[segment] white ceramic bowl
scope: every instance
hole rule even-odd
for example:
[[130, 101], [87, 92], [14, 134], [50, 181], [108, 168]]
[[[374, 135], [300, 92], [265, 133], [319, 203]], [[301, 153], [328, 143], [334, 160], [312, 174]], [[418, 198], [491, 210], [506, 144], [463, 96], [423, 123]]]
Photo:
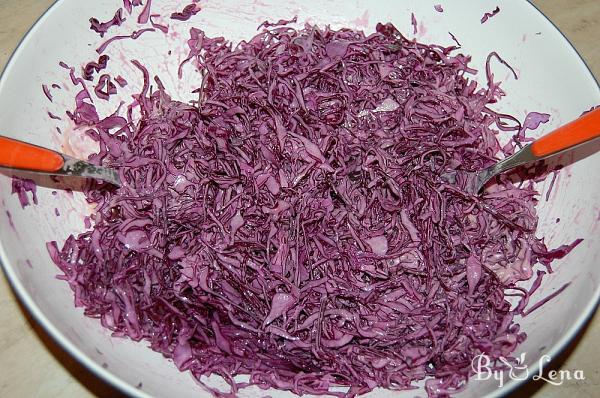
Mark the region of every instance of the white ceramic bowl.
[[[183, 43], [192, 24], [201, 27], [210, 35], [223, 35], [235, 41], [254, 35], [258, 23], [298, 15], [300, 21], [358, 28], [371, 32], [378, 21], [390, 21], [411, 37], [410, 15], [413, 11], [419, 22], [418, 40], [451, 45], [449, 31], [459, 38], [465, 52], [473, 55], [473, 66], [482, 71], [486, 55], [497, 50], [518, 72], [520, 79], [516, 82], [502, 66], [494, 65], [496, 77], [505, 80], [503, 86], [508, 95], [496, 108], [522, 119], [529, 110], [552, 113], [552, 119], [538, 134], [578, 116], [582, 111], [600, 103], [600, 91], [593, 77], [579, 56], [557, 29], [528, 2], [512, 0], [490, 2], [456, 1], [418, 1], [310, 0], [293, 1], [265, 0], [253, 2], [230, 0], [204, 0], [202, 11], [186, 23], [174, 24], [175, 34], [146, 33], [137, 41], [121, 41], [110, 46], [111, 61], [109, 71], [122, 73], [131, 83], [120, 95], [125, 96], [140, 89], [140, 74], [126, 61], [135, 57], [149, 67], [152, 74], [159, 74], [175, 98], [191, 99], [190, 88], [198, 86], [198, 77], [188, 65], [183, 82], [176, 79], [176, 68], [183, 54]], [[188, 374], [178, 372], [173, 364], [141, 343], [111, 338], [96, 320], [85, 318], [81, 309], [74, 309], [72, 294], [65, 282], [54, 279], [58, 272], [45, 250], [45, 241], [64, 238], [83, 229], [83, 216], [91, 211], [80, 195], [70, 196], [63, 192], [52, 195], [52, 188], [40, 187], [38, 193], [40, 205], [22, 210], [15, 196], [10, 194], [10, 179], [0, 175], [1, 214], [0, 257], [6, 274], [20, 298], [36, 319], [65, 349], [100, 377], [133, 396], [178, 397], [204, 397], [209, 395], [199, 388]], [[563, 171], [549, 201], [542, 198], [539, 205], [540, 233], [551, 247], [582, 237], [586, 240], [564, 260], [554, 263], [556, 272], [548, 277], [532, 300], [537, 301], [569, 281], [572, 285], [548, 305], [519, 322], [530, 337], [519, 347], [532, 373], [542, 353], [555, 356], [584, 324], [594, 310], [599, 297], [600, 259], [600, 236], [597, 231], [600, 196], [600, 154], [591, 155], [599, 145], [591, 145], [575, 153], [577, 162]], [[96, 56], [97, 35], [89, 30], [88, 18], [94, 16], [106, 21], [123, 2], [119, 0], [80, 1], [60, 0], [34, 26], [14, 54], [0, 82], [0, 130], [5, 134], [79, 155], [93, 149], [67, 122], [55, 122], [47, 117], [46, 111], [62, 113], [73, 105], [74, 90], [54, 90], [55, 100], [51, 104], [41, 93], [41, 83], [65, 83], [68, 77], [58, 65], [60, 60], [77, 67]], [[499, 396], [519, 383], [511, 380], [501, 390], [495, 380], [471, 382], [462, 397]], [[153, 11], [166, 15], [186, 3], [154, 0]], [[247, 389], [240, 396], [293, 397], [292, 393]], [[484, 24], [479, 23], [482, 14], [500, 5], [501, 12]], [[127, 23], [110, 33], [132, 32], [136, 19], [130, 16]], [[389, 397], [391, 392], [378, 390], [369, 397]], [[435, 12], [433, 5], [441, 3], [445, 12]], [[116, 103], [112, 100], [103, 110], [109, 111]], [[64, 132], [61, 137], [54, 132], [57, 125]], [[540, 186], [543, 193], [549, 187], [547, 181]], [[11, 214], [14, 228], [9, 225], [7, 211]], [[414, 391], [393, 396], [414, 396]], [[54, 216], [55, 207], [59, 209], [61, 217]], [[167, 55], [169, 48], [174, 50], [172, 57]]]

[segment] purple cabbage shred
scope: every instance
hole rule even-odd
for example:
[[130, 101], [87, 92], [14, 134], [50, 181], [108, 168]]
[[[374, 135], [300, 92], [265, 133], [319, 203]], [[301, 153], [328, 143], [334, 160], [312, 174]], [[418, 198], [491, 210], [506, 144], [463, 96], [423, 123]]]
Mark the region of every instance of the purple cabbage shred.
[[158, 14], [151, 14], [149, 18], [152, 27], [153, 27], [160, 30], [161, 31], [166, 34], [167, 32], [168, 34], [168, 26], [166, 25], [164, 25], [154, 21], [155, 18], [159, 18], [161, 16]]
[[56, 115], [51, 112], [48, 111], [47, 114], [51, 119], [58, 120], [63, 120], [58, 116]]
[[115, 13], [114, 17], [110, 20], [106, 22], [99, 22], [99, 20], [95, 18], [90, 18], [90, 25], [91, 23], [90, 29], [100, 34], [100, 37], [104, 37], [104, 34], [113, 26], [119, 26], [126, 20], [122, 15], [122, 8], [119, 8]]
[[97, 97], [104, 100], [109, 100], [110, 95], [117, 94], [117, 89], [115, 85], [112, 81], [111, 78], [108, 74], [104, 74], [100, 76], [97, 86], [95, 86], [94, 91]]
[[129, 39], [136, 39], [140, 37], [144, 33], [149, 32], [153, 32], [156, 30], [153, 28], [144, 28], [139, 30], [134, 31], [129, 35], [118, 35], [110, 38], [104, 42], [100, 44], [100, 45], [96, 50], [97, 54], [102, 54], [111, 43], [115, 41]]
[[84, 80], [92, 81], [94, 72], [98, 72], [106, 68], [109, 60], [109, 55], [101, 55], [97, 62], [92, 61], [86, 64], [83, 68], [82, 76]]
[[150, 16], [152, 3], [152, 0], [146, 0], [146, 3], [143, 8], [138, 17], [137, 22], [140, 24], [146, 24], [148, 21]]
[[184, 7], [182, 11], [180, 12], [175, 12], [171, 14], [170, 18], [174, 20], [185, 21], [189, 20], [192, 16], [197, 14], [201, 9], [200, 5], [196, 3], [191, 3]]
[[[486, 70], [487, 86], [478, 86], [467, 56], [453, 52], [457, 48], [423, 44], [405, 38], [392, 24], [381, 24], [369, 35], [348, 29], [335, 30], [308, 25], [296, 31], [284, 22], [263, 25], [262, 33], [235, 46], [222, 37], [210, 38], [201, 29], [191, 28], [185, 63], [192, 63], [203, 74], [197, 102], [183, 103], [171, 98], [157, 76], [153, 80], [142, 63], [132, 60], [145, 84], [131, 104], [105, 118], [99, 117], [84, 83], [67, 65], [73, 84], [82, 86], [70, 118], [100, 145], [89, 161], [120, 169], [121, 188], [90, 181], [83, 192], [96, 209], [90, 229], [61, 243], [48, 242], [47, 249], [73, 291], [76, 303], [115, 335], [143, 341], [197, 378], [218, 374], [230, 383], [232, 396], [247, 385], [311, 394], [353, 397], [377, 388], [410, 389], [423, 379], [428, 396], [446, 396], [463, 388], [471, 375], [471, 361], [477, 354], [507, 358], [526, 337], [514, 317], [523, 313], [530, 292], [516, 289], [523, 298], [516, 309], [506, 299], [517, 283], [534, 277], [539, 285], [544, 272], [536, 269], [564, 256], [581, 241], [550, 251], [537, 235], [536, 192], [531, 185], [518, 185], [503, 175], [479, 197], [466, 192], [467, 175], [511, 153], [498, 142], [498, 130], [519, 132], [521, 123], [489, 108], [505, 95], [491, 73], [491, 53]], [[26, 180], [14, 179], [13, 190], [26, 200], [26, 191], [36, 192]], [[102, 74], [96, 93], [111, 94], [110, 78]], [[449, 172], [456, 172], [458, 184], [448, 184], [442, 176]], [[249, 375], [248, 383], [235, 382], [234, 375]]]
[[117, 83], [120, 87], [124, 87], [128, 85], [128, 84], [127, 80], [120, 75], [119, 75], [113, 79], [116, 81], [114, 82], [118, 82]]
[[22, 209], [31, 204], [27, 192], [31, 193], [31, 199], [34, 204], [38, 204], [37, 193], [37, 186], [34, 180], [25, 178], [13, 177], [12, 180], [12, 189], [11, 193], [17, 195], [19, 201]]
[[47, 85], [46, 84], [42, 84], [42, 88], [43, 92], [47, 99], [51, 102], [53, 102], [53, 97]]
[[142, 0], [123, 0], [123, 5], [128, 14], [131, 14], [134, 7], [142, 5]]
[[491, 18], [498, 14], [500, 12], [500, 8], [498, 6], [491, 12], [485, 12], [480, 21], [481, 23], [482, 24], [486, 22]]

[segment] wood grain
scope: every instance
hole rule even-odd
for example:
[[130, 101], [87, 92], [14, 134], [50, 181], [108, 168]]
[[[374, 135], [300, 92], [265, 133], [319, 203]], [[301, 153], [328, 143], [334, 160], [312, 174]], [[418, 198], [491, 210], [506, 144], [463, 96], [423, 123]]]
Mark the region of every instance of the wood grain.
[[[55, 344], [29, 317], [26, 312], [18, 303], [5, 278], [0, 277], [0, 380], [0, 397], [78, 398], [101, 397], [121, 397], [119, 393], [92, 375]], [[600, 318], [597, 314], [564, 353], [547, 369], [582, 369], [585, 373], [586, 381], [569, 381], [557, 388], [542, 382], [531, 382], [516, 392], [514, 396], [532, 396], [538, 398], [555, 398], [567, 396], [571, 398], [597, 397], [600, 383], [600, 368], [596, 360], [600, 357]], [[580, 52], [597, 78], [600, 78], [600, 4], [600, 0], [537, 0], [532, 2], [557, 25]], [[21, 38], [40, 15], [52, 4], [53, 0], [2, 0], [0, 7], [0, 69], [2, 69]]]

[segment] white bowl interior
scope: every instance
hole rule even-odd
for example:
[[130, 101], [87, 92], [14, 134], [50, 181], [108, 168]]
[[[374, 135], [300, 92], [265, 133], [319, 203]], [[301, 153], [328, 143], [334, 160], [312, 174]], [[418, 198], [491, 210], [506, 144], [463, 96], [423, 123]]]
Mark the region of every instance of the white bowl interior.
[[[255, 1], [205, 0], [200, 13], [187, 22], [172, 24], [168, 37], [159, 32], [148, 32], [138, 39], [116, 42], [109, 47], [109, 73], [122, 74], [131, 84], [118, 95], [126, 100], [141, 87], [141, 75], [127, 60], [137, 59], [160, 77], [175, 98], [192, 99], [191, 89], [198, 86], [199, 76], [188, 63], [183, 81], [177, 79], [177, 66], [186, 53], [184, 45], [190, 26], [200, 27], [210, 35], [223, 35], [235, 42], [255, 35], [257, 25], [266, 19], [275, 21], [297, 15], [301, 22], [363, 29], [372, 33], [377, 22], [392, 21], [407, 37], [412, 37], [411, 12], [417, 17], [419, 30], [416, 36], [420, 41], [451, 45], [450, 31], [461, 41], [464, 52], [473, 56], [473, 66], [483, 72], [486, 54], [496, 50], [518, 71], [519, 81], [512, 80], [508, 70], [498, 64], [494, 65], [496, 78], [504, 80], [503, 87], [508, 94], [496, 107], [521, 119], [530, 111], [549, 112], [553, 118], [535, 134], [547, 132], [600, 102], [598, 86], [580, 58], [560, 33], [526, 1], [473, 2], [468, 0], [407, 2], [354, 0]], [[74, 309], [72, 294], [66, 283], [55, 279], [58, 270], [47, 255], [45, 241], [62, 240], [84, 228], [83, 217], [92, 210], [79, 193], [72, 195], [44, 186], [38, 188], [39, 205], [22, 209], [15, 195], [11, 195], [10, 178], [0, 175], [0, 197], [1, 201], [0, 256], [6, 273], [27, 306], [48, 331], [76, 357], [98, 374], [134, 395], [193, 397], [211, 396], [196, 384], [188, 374], [177, 371], [174, 365], [142, 344], [111, 337], [96, 320], [85, 318], [81, 309]], [[64, 109], [72, 109], [75, 90], [68, 82], [68, 75], [57, 64], [61, 60], [77, 68], [96, 57], [97, 35], [88, 29], [90, 16], [106, 21], [123, 2], [119, 0], [82, 1], [63, 0], [55, 4], [30, 32], [11, 61], [0, 84], [1, 130], [4, 134], [78, 155], [93, 149], [63, 116], [63, 121], [49, 120], [46, 111], [64, 116]], [[569, 281], [572, 285], [548, 305], [519, 321], [529, 337], [519, 348], [531, 369], [543, 353], [555, 354], [584, 322], [598, 300], [600, 271], [595, 260], [600, 257], [599, 221], [600, 187], [596, 170], [600, 169], [600, 154], [592, 154], [600, 145], [592, 145], [577, 151], [574, 156], [579, 160], [561, 172], [548, 202], [542, 194], [539, 205], [540, 221], [539, 233], [551, 247], [582, 237], [586, 240], [564, 260], [553, 263], [556, 273], [547, 277], [532, 302], [544, 297]], [[461, 396], [476, 397], [499, 394], [498, 381], [471, 382]], [[250, 388], [241, 392], [241, 397], [294, 397], [291, 393]], [[155, 1], [153, 11], [166, 16], [186, 3], [179, 1]], [[41, 84], [60, 83], [64, 90], [53, 90], [54, 102], [50, 103], [42, 94]], [[134, 15], [110, 33], [128, 33], [137, 28]], [[415, 392], [393, 393], [377, 389], [368, 397], [414, 396]], [[501, 12], [484, 24], [479, 23], [482, 14], [500, 5]], [[97, 106], [105, 113], [116, 108], [119, 98]], [[548, 179], [539, 186], [544, 194], [550, 183]], [[444, 13], [436, 12], [433, 4], [442, 4]], [[64, 132], [61, 136], [54, 130], [57, 126]], [[215, 379], [215, 385], [225, 385]]]

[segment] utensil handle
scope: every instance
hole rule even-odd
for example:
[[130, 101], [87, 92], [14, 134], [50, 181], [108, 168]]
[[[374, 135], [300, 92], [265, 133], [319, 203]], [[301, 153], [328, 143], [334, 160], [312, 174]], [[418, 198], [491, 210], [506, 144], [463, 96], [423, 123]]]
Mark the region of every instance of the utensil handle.
[[64, 159], [60, 154], [54, 151], [7, 137], [0, 136], [0, 166], [23, 170], [47, 172], [55, 172], [61, 169], [64, 164]]
[[557, 129], [533, 142], [531, 145], [531, 150], [534, 156], [541, 158], [546, 157], [578, 145], [595, 138], [600, 137], [600, 107], [589, 112], [577, 119]]

